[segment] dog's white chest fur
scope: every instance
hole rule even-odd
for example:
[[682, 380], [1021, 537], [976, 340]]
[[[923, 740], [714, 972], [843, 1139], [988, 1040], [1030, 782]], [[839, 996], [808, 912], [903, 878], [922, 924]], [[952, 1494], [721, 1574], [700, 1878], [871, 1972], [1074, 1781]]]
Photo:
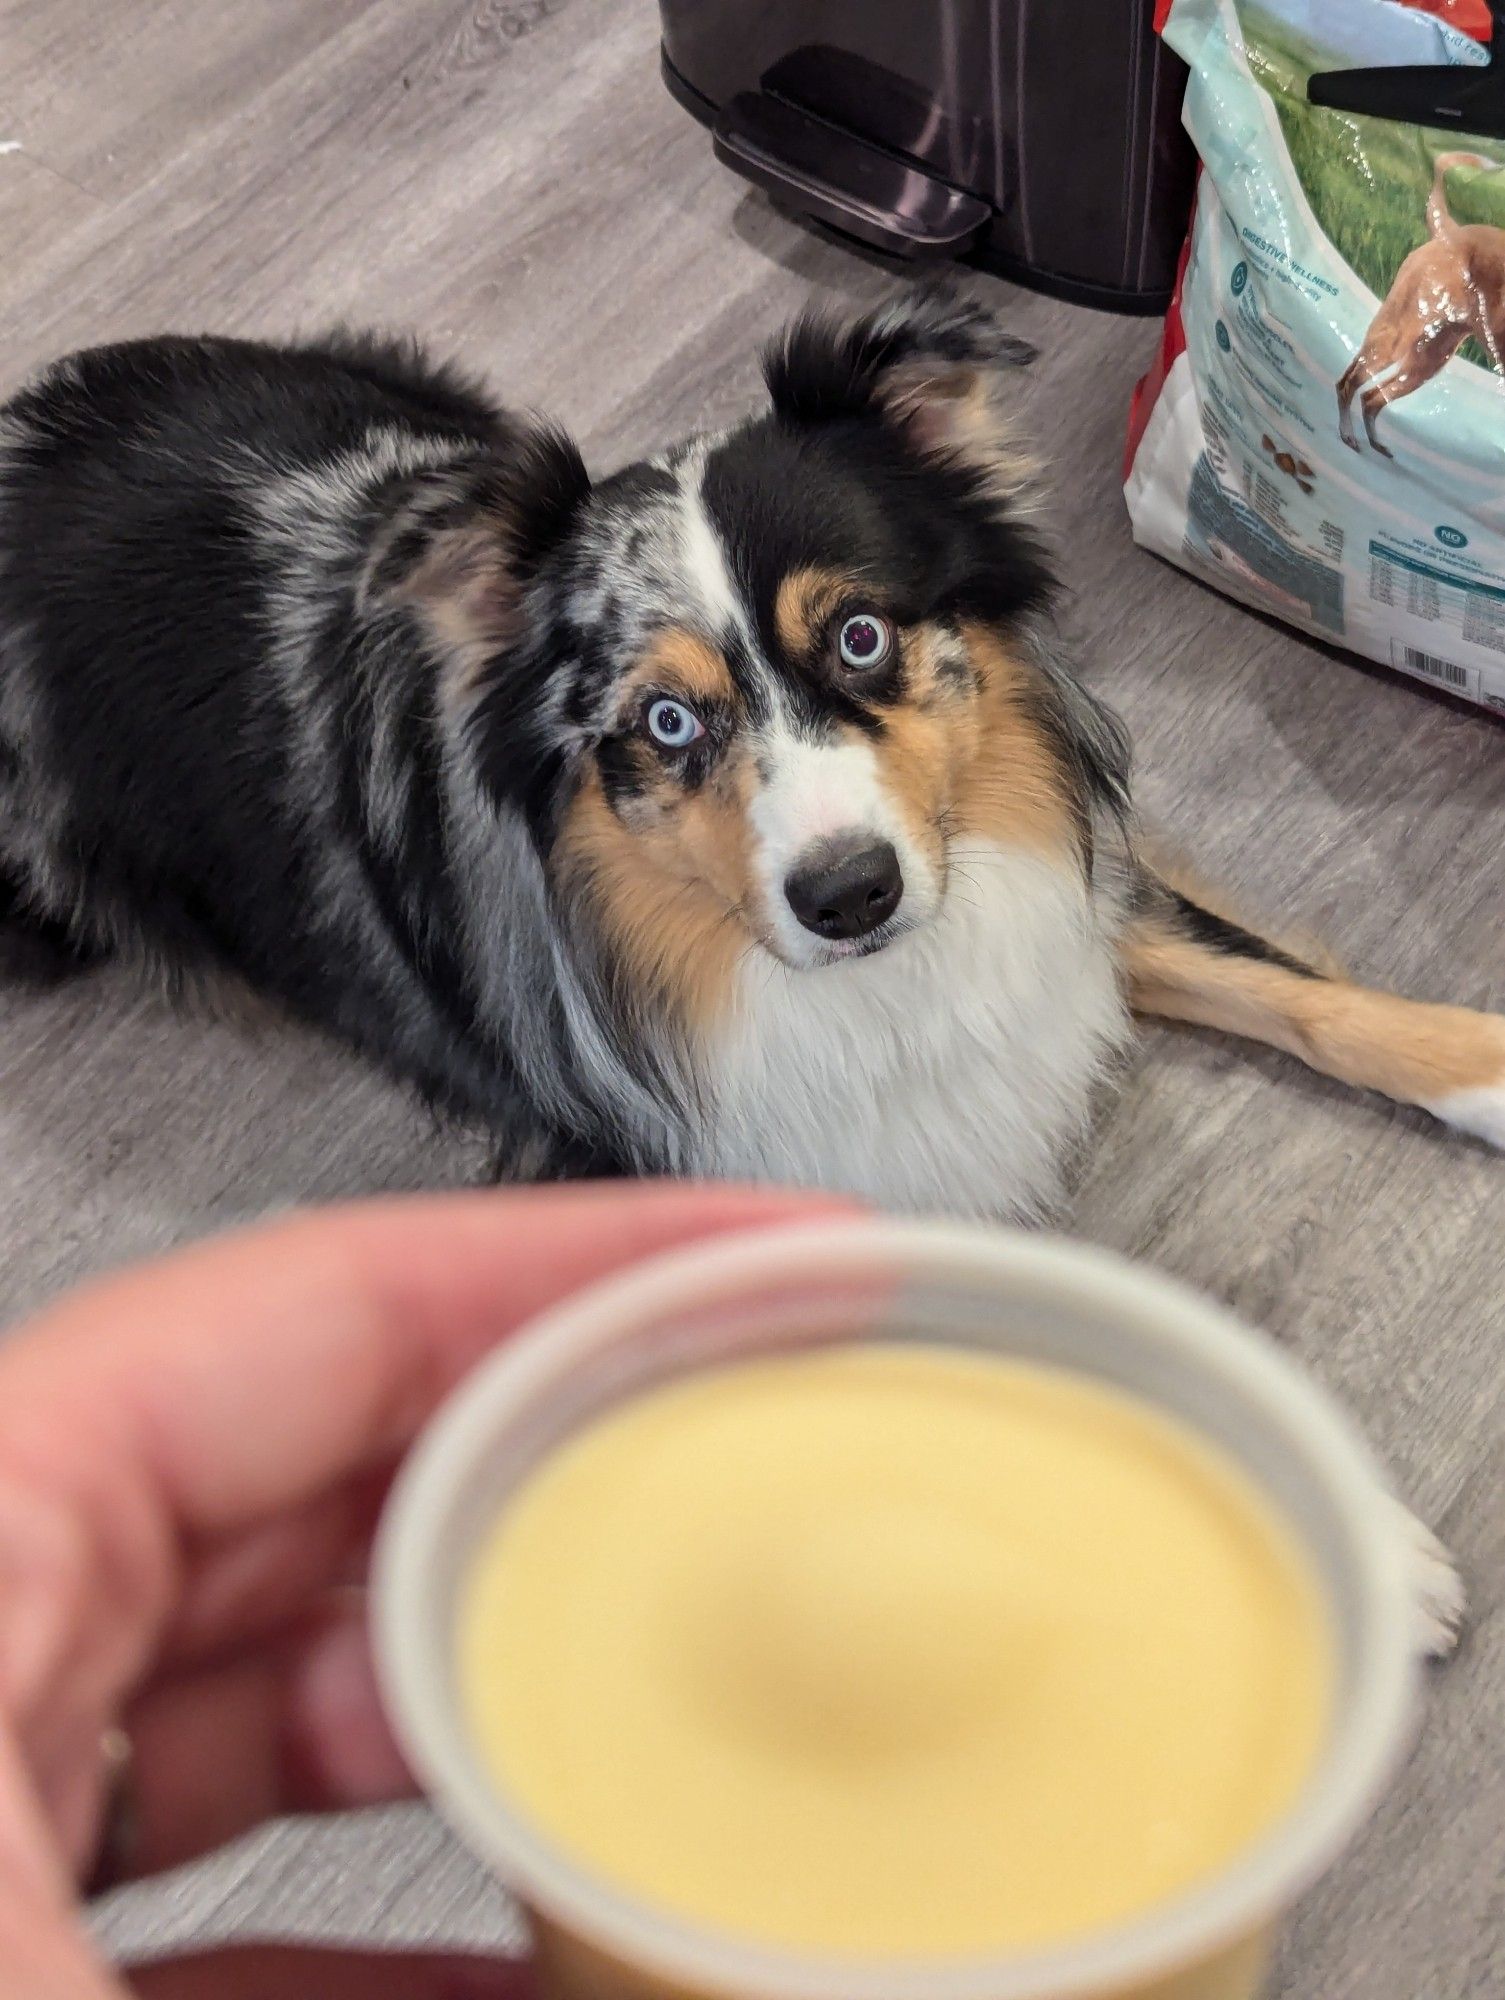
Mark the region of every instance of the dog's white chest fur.
[[889, 1209], [990, 1217], [1038, 1216], [1060, 1195], [1063, 1165], [1088, 1122], [1095, 1086], [1131, 1031], [1115, 965], [1111, 915], [1093, 902], [1076, 871], [1020, 851], [978, 844], [953, 852], [945, 904], [931, 924], [871, 957], [811, 972], [791, 971], [762, 953], [746, 962], [736, 1010], [711, 1065], [718, 1081], [700, 1168], [709, 1172], [848, 1190]]

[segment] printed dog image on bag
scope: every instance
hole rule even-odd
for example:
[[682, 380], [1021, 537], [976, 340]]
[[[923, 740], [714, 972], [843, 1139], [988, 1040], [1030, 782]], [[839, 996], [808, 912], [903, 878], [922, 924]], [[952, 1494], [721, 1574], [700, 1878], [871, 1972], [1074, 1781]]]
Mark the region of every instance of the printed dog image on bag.
[[[1351, 118], [1308, 102], [1311, 73], [1345, 64], [1430, 59], [1407, 45], [1390, 51], [1387, 36], [1437, 32], [1430, 23], [1414, 24], [1393, 0], [1353, 0], [1314, 8], [1305, 0], [1267, 0], [1238, 9], [1250, 71], [1271, 97], [1296, 177], [1319, 225], [1344, 260], [1381, 301], [1362, 347], [1337, 380], [1340, 436], [1355, 452], [1364, 448], [1353, 421], [1357, 402], [1367, 443], [1387, 457], [1394, 455], [1375, 433], [1379, 411], [1430, 382], [1454, 354], [1505, 374], [1505, 183], [1488, 184], [1505, 166], [1505, 151], [1482, 139], [1459, 151], [1456, 136], [1377, 118]], [[1459, 36], [1448, 52], [1459, 61]], [[1319, 36], [1301, 31], [1317, 24]]]
[[1489, 8], [1431, 0], [1160, 0], [1156, 25], [1190, 70], [1184, 119], [1202, 164], [1187, 251], [1158, 358], [1135, 392], [1124, 484], [1137, 540], [1232, 596], [1411, 677], [1505, 714], [1505, 487], [1498, 470], [1505, 428], [1505, 139], [1467, 131], [1467, 107], [1496, 25]]
[[1477, 341], [1495, 370], [1505, 374], [1505, 227], [1486, 223], [1460, 224], [1449, 210], [1446, 180], [1450, 168], [1472, 168], [1494, 175], [1503, 168], [1473, 152], [1451, 152], [1438, 155], [1427, 210], [1429, 240], [1407, 255], [1372, 323], [1363, 347], [1337, 384], [1341, 436], [1355, 452], [1361, 448], [1352, 423], [1353, 403], [1357, 397], [1368, 442], [1387, 457], [1393, 455], [1376, 434], [1376, 420], [1386, 404], [1411, 394], [1432, 379], [1470, 337]]

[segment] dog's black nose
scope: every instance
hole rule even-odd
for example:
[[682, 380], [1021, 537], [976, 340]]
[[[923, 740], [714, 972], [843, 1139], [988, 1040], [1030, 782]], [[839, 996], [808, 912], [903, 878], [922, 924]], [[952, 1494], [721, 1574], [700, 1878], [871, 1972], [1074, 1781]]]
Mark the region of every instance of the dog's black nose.
[[785, 891], [789, 905], [802, 926], [829, 941], [857, 938], [876, 929], [896, 911], [903, 893], [903, 875], [894, 847], [885, 841], [859, 850], [848, 848], [823, 854], [818, 861], [795, 870], [786, 878]]

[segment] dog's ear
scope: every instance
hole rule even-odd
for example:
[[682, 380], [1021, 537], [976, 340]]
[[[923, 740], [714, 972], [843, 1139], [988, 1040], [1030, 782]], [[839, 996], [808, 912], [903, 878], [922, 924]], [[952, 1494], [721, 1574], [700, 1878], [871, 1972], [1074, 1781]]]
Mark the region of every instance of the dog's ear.
[[1001, 374], [1035, 358], [1030, 345], [1007, 334], [985, 308], [945, 284], [918, 290], [853, 322], [841, 322], [819, 312], [806, 313], [764, 352], [764, 374], [776, 414], [791, 424], [821, 424], [859, 417], [893, 424], [917, 454], [947, 462], [979, 474], [996, 497], [1011, 498], [1030, 480], [1032, 469], [1015, 444], [998, 393]]
[[400, 608], [415, 613], [441, 648], [476, 666], [520, 641], [525, 590], [543, 558], [567, 535], [590, 493], [590, 480], [575, 444], [561, 431], [543, 426], [521, 433], [492, 450], [405, 478], [392, 488], [369, 548], [358, 588], [358, 606], [367, 613]]

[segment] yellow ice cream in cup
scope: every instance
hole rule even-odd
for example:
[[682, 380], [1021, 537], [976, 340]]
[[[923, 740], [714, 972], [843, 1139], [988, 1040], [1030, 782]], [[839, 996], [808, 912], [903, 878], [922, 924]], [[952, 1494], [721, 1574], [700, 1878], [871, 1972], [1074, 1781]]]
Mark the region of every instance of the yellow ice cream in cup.
[[1079, 1245], [967, 1227], [883, 1223], [820, 1225], [721, 1241], [653, 1262], [563, 1305], [474, 1372], [431, 1427], [402, 1475], [377, 1547], [377, 1648], [394, 1721], [434, 1801], [529, 1911], [552, 2000], [654, 1994], [777, 2000], [1253, 2000], [1277, 1922], [1364, 1821], [1405, 1741], [1415, 1693], [1410, 1600], [1389, 1497], [1349, 1427], [1279, 1352], [1182, 1288]]

